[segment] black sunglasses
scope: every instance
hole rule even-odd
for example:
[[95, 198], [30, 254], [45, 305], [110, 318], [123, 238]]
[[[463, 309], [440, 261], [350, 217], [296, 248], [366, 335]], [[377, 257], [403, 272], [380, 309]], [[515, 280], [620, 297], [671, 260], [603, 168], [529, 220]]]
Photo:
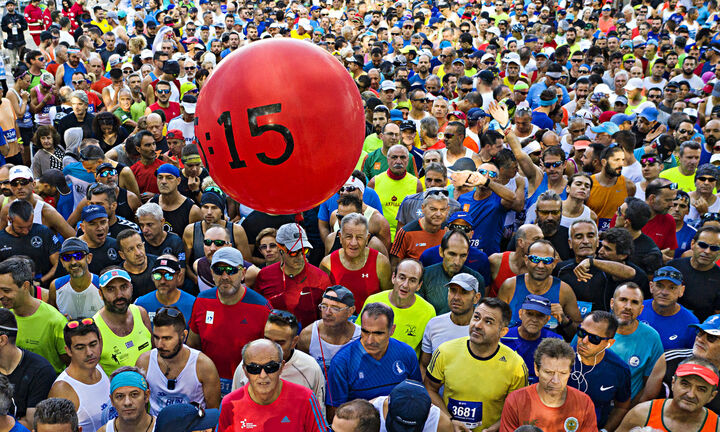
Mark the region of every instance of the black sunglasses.
[[473, 229], [473, 226], [454, 224], [450, 224], [449, 223], [448, 228], [453, 231], [461, 231], [465, 233], [465, 234], [469, 234]]
[[720, 221], [720, 213], [716, 212], [707, 212], [703, 214], [702, 218], [701, 218], [703, 222], [708, 221]]
[[264, 364], [258, 364], [252, 363], [244, 365], [247, 373], [253, 375], [257, 375], [261, 374], [262, 370], [263, 370], [268, 374], [276, 373], [280, 368], [282, 364], [276, 361], [271, 361]]
[[578, 327], [577, 331], [577, 335], [578, 339], [583, 339], [587, 336], [590, 343], [594, 345], [596, 345], [600, 344], [603, 340], [608, 340], [612, 338], [606, 337], [602, 337], [588, 332], [581, 327]]
[[220, 247], [227, 245], [229, 242], [219, 239], [214, 240], [210, 239], [204, 239], [203, 242], [204, 245], [209, 247], [215, 244], [215, 246]]

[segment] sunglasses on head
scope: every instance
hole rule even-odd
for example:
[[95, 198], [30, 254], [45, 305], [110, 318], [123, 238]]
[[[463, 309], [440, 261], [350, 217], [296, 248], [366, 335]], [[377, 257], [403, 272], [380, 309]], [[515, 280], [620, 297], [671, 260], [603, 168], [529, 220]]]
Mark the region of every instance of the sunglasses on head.
[[289, 325], [298, 325], [298, 322], [296, 317], [291, 313], [287, 311], [278, 309], [273, 309], [271, 313], [271, 315], [277, 317], [281, 319]]
[[669, 183], [660, 187], [661, 189], [666, 188], [672, 190], [677, 190], [678, 188], [678, 184], [676, 183]]
[[159, 281], [163, 278], [167, 281], [173, 280], [174, 274], [169, 273], [165, 272], [166, 273], [154, 272], [156, 273], [152, 273], [152, 277], [155, 281]]
[[261, 374], [262, 370], [263, 370], [268, 374], [276, 373], [280, 368], [282, 364], [276, 361], [271, 361], [264, 364], [258, 364], [254, 363], [246, 364], [244, 366], [247, 373], [253, 375], [257, 375]]
[[465, 234], [469, 234], [473, 229], [473, 227], [472, 226], [456, 224], [450, 224], [449, 223], [448, 228], [453, 231], [461, 231], [465, 233]]
[[179, 316], [181, 312], [180, 310], [174, 307], [162, 307], [157, 311], [156, 315], [162, 314], [166, 314], [169, 316], [174, 318]]
[[14, 187], [21, 186], [26, 186], [32, 182], [32, 180], [24, 178], [20, 179], [15, 179], [11, 181], [10, 180], [10, 185]]
[[554, 257], [539, 257], [535, 255], [528, 255], [528, 259], [533, 263], [535, 264], [544, 263], [545, 265], [549, 265], [553, 263], [555, 259]]
[[478, 172], [484, 176], [486, 176], [493, 179], [498, 177], [498, 173], [493, 171], [491, 171], [484, 169], [478, 169]]
[[543, 162], [544, 167], [547, 168], [557, 168], [563, 165], [564, 162], [562, 161], [558, 161], [554, 162]]
[[354, 186], [350, 185], [352, 186], [343, 186], [340, 188], [340, 192], [342, 193], [346, 192], [347, 193], [351, 193], [356, 191], [357, 189], [358, 191], [358, 187]]
[[223, 197], [225, 196], [224, 192], [219, 188], [214, 186], [209, 186], [203, 190], [203, 193], [208, 192], [213, 192]]
[[654, 276], [657, 277], [669, 277], [675, 279], [680, 280], [684, 279], [682, 273], [678, 271], [659, 270], [657, 271], [656, 271]]
[[720, 245], [711, 245], [703, 241], [698, 241], [697, 244], [699, 248], [704, 249], [708, 249], [713, 252], [715, 252], [720, 251]]
[[204, 245], [209, 247], [213, 245], [213, 244], [218, 247], [221, 247], [227, 245], [228, 243], [227, 241], [219, 239], [211, 240], [213, 239], [204, 239], [203, 242]]
[[86, 255], [85, 253], [80, 251], [80, 252], [69, 253], [61, 255], [61, 259], [65, 262], [69, 262], [74, 259], [74, 260], [79, 261], [83, 259]]
[[71, 321], [66, 324], [67, 328], [72, 329], [74, 329], [80, 326], [85, 326], [94, 324], [94, 322], [93, 318], [85, 318], [81, 320], [75, 320]]
[[593, 334], [588, 332], [584, 329], [582, 327], [578, 327], [577, 331], [577, 335], [578, 339], [583, 339], [586, 337], [588, 337], [589, 342], [594, 345], [598, 345], [604, 340], [609, 340], [609, 337], [604, 337]]
[[228, 265], [216, 264], [212, 266], [211, 267], [211, 268], [214, 274], [220, 276], [224, 273], [226, 273], [231, 276], [236, 274], [240, 271], [239, 267], [232, 266]]

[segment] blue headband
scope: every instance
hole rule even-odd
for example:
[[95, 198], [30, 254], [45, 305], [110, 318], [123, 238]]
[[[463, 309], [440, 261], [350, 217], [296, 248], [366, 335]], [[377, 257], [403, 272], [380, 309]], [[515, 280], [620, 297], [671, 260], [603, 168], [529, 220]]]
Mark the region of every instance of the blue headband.
[[121, 387], [135, 387], [140, 389], [144, 391], [148, 390], [148, 384], [145, 378], [139, 373], [135, 371], [129, 370], [128, 371], [124, 371], [118, 374], [112, 379], [111, 383], [110, 394], [114, 393], [115, 390]]
[[180, 171], [175, 165], [168, 163], [166, 163], [157, 168], [156, 172], [156, 176], [160, 174], [169, 174], [174, 175], [174, 176], [179, 178], [181, 176]]
[[542, 106], [550, 106], [554, 104], [558, 101], [558, 97], [556, 95], [553, 99], [546, 101], [542, 100], [542, 98], [539, 102], [539, 105]]

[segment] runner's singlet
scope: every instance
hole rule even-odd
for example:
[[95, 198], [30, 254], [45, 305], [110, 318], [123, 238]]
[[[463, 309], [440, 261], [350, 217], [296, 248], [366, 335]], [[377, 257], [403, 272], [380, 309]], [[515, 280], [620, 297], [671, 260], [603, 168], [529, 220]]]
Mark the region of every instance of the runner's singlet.
[[101, 378], [96, 384], [85, 384], [69, 376], [66, 369], [59, 375], [56, 380], [65, 382], [73, 388], [79, 400], [79, 407], [77, 411], [79, 425], [83, 430], [90, 431], [96, 431], [103, 425], [102, 420], [104, 412], [111, 406], [110, 401], [110, 380], [99, 364], [95, 367], [101, 374]]
[[[663, 422], [663, 415], [665, 404], [669, 399], [657, 399], [652, 401], [646, 424], [644, 426], [649, 426], [656, 430], [667, 432], [672, 432], [666, 428]], [[698, 432], [715, 432], [717, 429], [718, 415], [708, 409], [705, 409], [706, 413], [706, 418], [701, 428], [696, 431]], [[689, 432], [693, 431], [685, 431]]]
[[508, 279], [517, 275], [511, 270], [509, 260], [510, 255], [513, 251], [507, 251], [502, 253], [501, 264], [497, 275], [492, 281], [488, 295], [490, 297], [496, 297], [503, 282]]
[[174, 404], [198, 402], [203, 408], [207, 405], [204, 397], [203, 388], [197, 376], [197, 361], [200, 351], [188, 347], [190, 354], [185, 366], [175, 379], [175, 385], [172, 390], [168, 388], [168, 379], [161, 371], [158, 364], [157, 349], [151, 349], [147, 374], [147, 380], [150, 390], [150, 414], [156, 416], [165, 407]]
[[133, 329], [127, 336], [119, 337], [107, 326], [99, 312], [94, 315], [94, 319], [100, 331], [103, 342], [103, 346], [100, 363], [106, 374], [111, 375], [113, 371], [122, 366], [134, 366], [139, 356], [143, 353], [151, 349], [151, 334], [143, 322], [139, 307], [131, 303], [128, 310], [132, 313], [133, 321]]
[[342, 263], [339, 254], [340, 250], [331, 253], [331, 281], [335, 284], [341, 285], [349, 289], [354, 294], [356, 311], [361, 311], [367, 297], [380, 291], [379, 279], [377, 273], [377, 265], [378, 251], [368, 248], [369, 253], [364, 266], [358, 270], [348, 270]]
[[331, 361], [334, 356], [341, 348], [360, 337], [361, 333], [361, 329], [359, 325], [352, 323], [356, 326], [352, 337], [346, 344], [340, 345], [334, 345], [322, 340], [319, 335], [318, 325], [320, 321], [315, 321], [312, 326], [312, 331], [311, 340], [309, 346], [309, 353], [318, 363], [324, 374], [326, 375], [330, 368]]

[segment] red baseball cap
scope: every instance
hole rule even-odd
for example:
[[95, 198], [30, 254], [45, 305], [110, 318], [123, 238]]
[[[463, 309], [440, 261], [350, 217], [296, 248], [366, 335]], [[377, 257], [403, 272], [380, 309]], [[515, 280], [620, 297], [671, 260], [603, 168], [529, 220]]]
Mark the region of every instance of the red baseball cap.
[[167, 136], [165, 137], [169, 140], [170, 139], [186, 140], [185, 139], [181, 130], [176, 129], [172, 129], [167, 132]]

